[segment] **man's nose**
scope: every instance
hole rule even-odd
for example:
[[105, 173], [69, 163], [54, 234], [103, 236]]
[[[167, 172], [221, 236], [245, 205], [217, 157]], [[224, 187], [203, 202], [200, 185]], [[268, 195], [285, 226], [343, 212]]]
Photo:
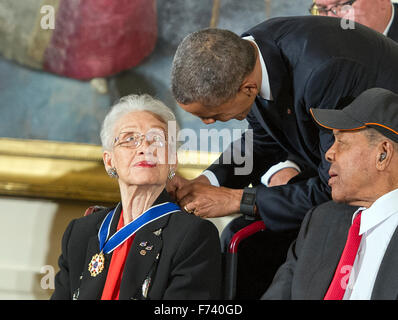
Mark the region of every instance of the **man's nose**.
[[328, 162], [332, 163], [335, 159], [335, 153], [333, 149], [333, 146], [329, 148], [325, 154], [325, 158]]

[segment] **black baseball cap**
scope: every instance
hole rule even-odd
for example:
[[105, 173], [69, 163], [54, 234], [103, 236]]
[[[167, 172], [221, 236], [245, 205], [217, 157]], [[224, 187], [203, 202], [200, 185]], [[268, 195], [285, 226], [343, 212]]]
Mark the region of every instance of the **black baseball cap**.
[[368, 127], [375, 129], [388, 138], [398, 143], [398, 95], [386, 89], [380, 88], [372, 88], [363, 92], [350, 104], [341, 110], [331, 109], [325, 109], [311, 108], [310, 113], [318, 125], [331, 130], [335, 129], [340, 130], [356, 130]]

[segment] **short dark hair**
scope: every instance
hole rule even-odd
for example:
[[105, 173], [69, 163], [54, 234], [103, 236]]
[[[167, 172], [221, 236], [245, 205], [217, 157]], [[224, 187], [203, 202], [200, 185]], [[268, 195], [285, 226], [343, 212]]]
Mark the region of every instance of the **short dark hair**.
[[207, 107], [221, 105], [236, 95], [245, 77], [253, 71], [256, 60], [256, 53], [254, 47], [246, 40], [244, 40], [234, 33], [227, 30], [212, 28], [208, 28], [190, 34], [184, 38], [178, 47], [173, 60], [171, 78], [172, 92], [178, 103], [187, 104], [198, 102]]
[[364, 133], [368, 140], [370, 146], [376, 146], [381, 140], [386, 139], [391, 142], [396, 153], [397, 151], [398, 153], [398, 143], [394, 141], [393, 141], [375, 129], [370, 127], [365, 127], [367, 128], [360, 130]]

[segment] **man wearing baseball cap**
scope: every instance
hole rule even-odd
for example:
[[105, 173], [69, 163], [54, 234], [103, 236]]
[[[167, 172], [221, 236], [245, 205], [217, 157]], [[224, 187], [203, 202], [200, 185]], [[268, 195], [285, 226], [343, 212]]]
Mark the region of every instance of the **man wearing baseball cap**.
[[327, 202], [310, 210], [303, 221], [298, 238], [290, 247], [286, 261], [279, 269], [271, 285], [262, 299], [298, 299], [337, 300], [398, 299], [398, 201], [398, 95], [382, 88], [373, 88], [363, 92], [348, 106], [341, 110], [321, 109], [311, 109], [311, 115], [318, 125], [325, 130], [332, 130], [335, 138], [334, 143], [326, 153], [325, 158], [331, 164], [328, 183], [332, 190], [333, 201]]

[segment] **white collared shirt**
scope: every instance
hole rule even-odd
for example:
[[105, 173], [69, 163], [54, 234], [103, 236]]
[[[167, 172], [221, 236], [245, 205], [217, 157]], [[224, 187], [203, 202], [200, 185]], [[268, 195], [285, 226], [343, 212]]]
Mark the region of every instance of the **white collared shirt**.
[[274, 165], [268, 169], [268, 171], [261, 177], [261, 181], [264, 185], [268, 187], [272, 176], [283, 169], [290, 168], [292, 168], [296, 170], [300, 173], [301, 171], [300, 167], [294, 162], [290, 160], [286, 160], [286, 161], [278, 163], [279, 164]]
[[[260, 93], [261, 97], [267, 100], [273, 100], [272, 94], [269, 81], [268, 72], [263, 58], [261, 52], [256, 43], [254, 38], [252, 36], [248, 36], [243, 38], [244, 39], [253, 42], [256, 46], [258, 50], [259, 54], [259, 59], [261, 64], [262, 74], [262, 81]], [[261, 178], [261, 182], [268, 187], [268, 184], [272, 176], [279, 171], [286, 168], [293, 168], [300, 172], [301, 172], [300, 167], [295, 163], [289, 160], [284, 161], [286, 162], [282, 162], [271, 167], [268, 170]]]
[[253, 36], [247, 36], [242, 38], [242, 39], [250, 41], [255, 44], [259, 54], [259, 58], [261, 66], [262, 76], [262, 81], [260, 91], [260, 96], [264, 99], [272, 101], [273, 99], [270, 86], [268, 72], [263, 58], [260, 50]]
[[391, 17], [389, 23], [386, 28], [384, 32], [383, 33], [386, 37], [392, 24], [394, 19], [395, 13], [395, 8], [392, 2], [391, 4], [392, 8], [392, 12]]
[[381, 263], [388, 246], [398, 224], [398, 189], [395, 189], [376, 200], [371, 207], [358, 209], [353, 215], [353, 219], [359, 211], [363, 210], [361, 216], [360, 232], [359, 233], [362, 237], [360, 244], [351, 273], [349, 277], [348, 285], [343, 300], [370, 300], [377, 275]]

